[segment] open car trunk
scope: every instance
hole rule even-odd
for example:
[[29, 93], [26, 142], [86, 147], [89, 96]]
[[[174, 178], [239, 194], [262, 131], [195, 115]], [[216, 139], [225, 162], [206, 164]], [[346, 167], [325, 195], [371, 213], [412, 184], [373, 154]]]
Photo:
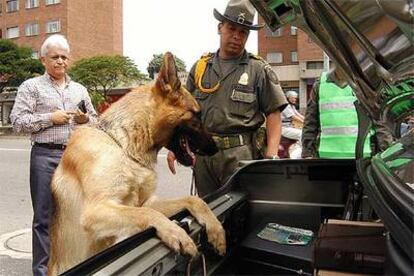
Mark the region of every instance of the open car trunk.
[[265, 160], [249, 162], [232, 176], [223, 188], [205, 198], [211, 208], [223, 224], [227, 236], [227, 254], [223, 257], [217, 255], [208, 244], [202, 227], [192, 219], [186, 211], [181, 212], [172, 218], [180, 222], [188, 231], [199, 247], [204, 256], [192, 261], [170, 250], [157, 238], [153, 229], [147, 230], [117, 244], [66, 272], [65, 275], [85, 275], [89, 274], [104, 275], [160, 275], [183, 274], [190, 271], [192, 275], [205, 274], [211, 275], [266, 274], [313, 274], [313, 255], [314, 239], [307, 245], [283, 245], [273, 241], [261, 239], [256, 235], [269, 223], [274, 223], [311, 230], [316, 236], [321, 223], [328, 218], [340, 218], [358, 215], [356, 210], [363, 210], [364, 201], [357, 193], [359, 182], [356, 172], [355, 160], [331, 160]]
[[[285, 245], [261, 239], [257, 235], [269, 222], [311, 230], [316, 234], [322, 221], [327, 218], [340, 218], [354, 220], [365, 220], [372, 217], [372, 207], [386, 229], [385, 275], [414, 275], [413, 237], [414, 199], [414, 132], [401, 137], [400, 132], [401, 124], [414, 110], [413, 36], [414, 24], [411, 1], [398, 1], [380, 0], [370, 1], [340, 0], [250, 0], [272, 32], [286, 24], [298, 27], [307, 33], [335, 62], [345, 72], [348, 81], [358, 99], [356, 105], [359, 117], [358, 140], [356, 146], [356, 160], [267, 160], [251, 162], [234, 174], [222, 189], [205, 198], [226, 229], [228, 249], [226, 256], [218, 257], [208, 245], [202, 227], [193, 221], [188, 227], [189, 232], [199, 246], [205, 257], [205, 269], [201, 258], [190, 263], [188, 259], [166, 248], [156, 237], [153, 229], [138, 234], [114, 246], [68, 271], [67, 275], [97, 274], [102, 275], [181, 275], [185, 273], [218, 275], [259, 274], [312, 274], [315, 263], [314, 253], [315, 239], [305, 246]], [[384, 125], [391, 133], [393, 141], [383, 152], [376, 151], [371, 158], [363, 159], [363, 145], [373, 123]], [[192, 221], [187, 212], [182, 212], [173, 217], [186, 227], [185, 219]]]

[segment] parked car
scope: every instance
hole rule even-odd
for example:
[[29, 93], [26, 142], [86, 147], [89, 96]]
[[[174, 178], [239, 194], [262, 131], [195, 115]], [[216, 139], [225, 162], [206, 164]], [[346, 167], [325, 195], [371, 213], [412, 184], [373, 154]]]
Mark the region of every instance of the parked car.
[[[233, 175], [223, 188], [204, 198], [224, 225], [227, 236], [228, 250], [226, 256], [220, 258], [208, 245], [202, 227], [196, 223], [185, 210], [173, 217], [189, 232], [203, 253], [199, 259], [192, 260], [173, 252], [163, 245], [151, 229], [125, 240], [68, 271], [64, 275], [166, 275], [183, 274], [228, 275], [299, 274], [310, 275], [314, 273], [314, 241], [306, 246], [284, 245], [262, 239], [256, 235], [270, 222], [311, 230], [316, 235], [324, 219], [366, 220], [375, 217], [384, 223], [386, 233], [385, 262], [383, 274], [413, 275], [414, 256], [413, 252], [414, 198], [414, 133], [400, 137], [399, 131], [401, 122], [414, 111], [414, 25], [412, 1], [398, 0], [318, 0], [251, 0], [271, 30], [275, 30], [284, 24], [295, 25], [303, 30], [326, 51], [329, 56], [346, 72], [348, 79], [358, 98], [356, 105], [360, 120], [356, 160], [321, 159], [317, 160], [260, 160], [247, 163]], [[362, 146], [373, 121], [385, 124], [396, 140], [386, 151], [376, 153], [370, 158], [362, 158]]]

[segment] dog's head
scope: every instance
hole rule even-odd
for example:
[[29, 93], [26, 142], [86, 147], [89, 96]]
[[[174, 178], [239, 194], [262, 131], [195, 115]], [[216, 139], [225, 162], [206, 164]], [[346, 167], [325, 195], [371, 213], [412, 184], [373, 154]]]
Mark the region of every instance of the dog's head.
[[164, 56], [164, 60], [152, 91], [154, 96], [157, 110], [157, 114], [156, 118], [157, 126], [155, 135], [154, 136], [159, 144], [174, 152], [178, 162], [186, 166], [193, 165], [194, 157], [194, 153], [202, 155], [214, 155], [218, 150], [212, 137], [205, 129], [201, 122], [201, 118], [200, 107], [192, 95], [182, 86], [178, 76], [174, 58], [172, 54], [168, 52]]

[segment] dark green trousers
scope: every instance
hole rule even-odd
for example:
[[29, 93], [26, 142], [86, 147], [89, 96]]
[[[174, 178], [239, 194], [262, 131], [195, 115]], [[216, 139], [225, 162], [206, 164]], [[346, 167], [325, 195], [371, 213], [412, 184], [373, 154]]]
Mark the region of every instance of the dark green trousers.
[[194, 171], [195, 173], [195, 183], [199, 196], [202, 197], [216, 190], [225, 184], [229, 178], [236, 170], [239, 166], [239, 161], [246, 160], [252, 160], [254, 155], [253, 154], [252, 145], [247, 145], [239, 146], [227, 149], [220, 149], [214, 156], [201, 156], [197, 155], [196, 163]]

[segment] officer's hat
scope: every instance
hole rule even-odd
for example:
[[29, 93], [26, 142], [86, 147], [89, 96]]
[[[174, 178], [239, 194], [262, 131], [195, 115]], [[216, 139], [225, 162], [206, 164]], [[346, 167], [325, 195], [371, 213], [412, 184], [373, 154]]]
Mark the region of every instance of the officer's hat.
[[223, 15], [219, 13], [215, 8], [214, 13], [215, 18], [221, 22], [228, 21], [237, 24], [250, 30], [258, 30], [266, 24], [253, 25], [254, 16], [256, 11], [252, 4], [247, 0], [230, 0]]

